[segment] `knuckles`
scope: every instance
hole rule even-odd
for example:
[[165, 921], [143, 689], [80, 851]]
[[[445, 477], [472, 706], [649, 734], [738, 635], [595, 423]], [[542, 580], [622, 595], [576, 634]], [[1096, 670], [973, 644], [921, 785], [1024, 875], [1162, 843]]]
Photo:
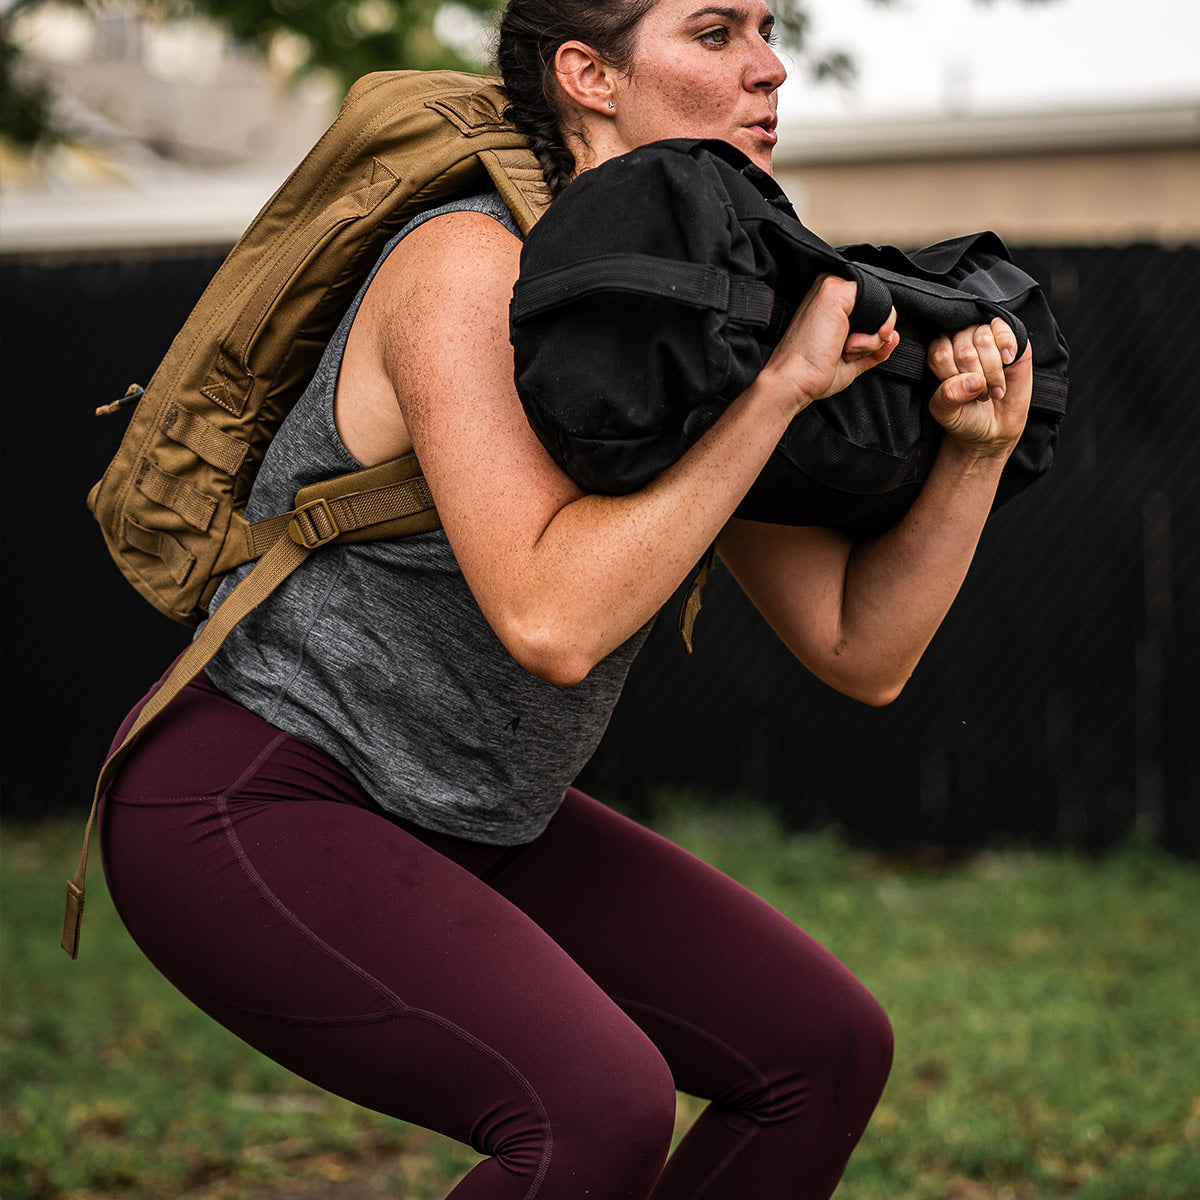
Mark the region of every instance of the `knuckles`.
[[928, 362], [931, 369], [940, 376], [955, 373], [956, 368], [954, 351], [948, 339], [944, 338], [938, 338], [931, 344], [928, 354]]

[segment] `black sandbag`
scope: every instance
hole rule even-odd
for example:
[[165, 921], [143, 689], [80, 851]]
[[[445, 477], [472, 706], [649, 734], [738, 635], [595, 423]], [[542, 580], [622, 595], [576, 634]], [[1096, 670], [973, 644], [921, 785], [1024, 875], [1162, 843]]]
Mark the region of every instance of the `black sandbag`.
[[1035, 348], [1034, 404], [1026, 430], [1003, 475], [998, 504], [1049, 470], [1066, 401], [1068, 351], [1038, 283], [1014, 264], [995, 233], [972, 234], [907, 255], [892, 246], [831, 247], [801, 224], [777, 183], [724, 142], [676, 139], [645, 146], [584, 173], [566, 188], [526, 238], [511, 313], [516, 385], [533, 429], [564, 470], [586, 490], [619, 495], [641, 486], [680, 457], [756, 376], [815, 277], [829, 271], [859, 284], [851, 330], [874, 332], [895, 303], [902, 342], [890, 359], [832, 398], [817, 402], [796, 417], [737, 513], [747, 518], [790, 524], [819, 524], [863, 534], [888, 527], [903, 515], [928, 473], [942, 432], [927, 410], [936, 381], [924, 363], [933, 336], [1002, 316]]

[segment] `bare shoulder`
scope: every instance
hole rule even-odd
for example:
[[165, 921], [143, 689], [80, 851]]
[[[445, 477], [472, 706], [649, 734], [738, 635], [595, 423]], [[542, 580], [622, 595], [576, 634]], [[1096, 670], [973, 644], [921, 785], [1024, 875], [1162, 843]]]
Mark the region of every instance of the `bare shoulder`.
[[431, 389], [444, 393], [448, 375], [459, 374], [467, 363], [493, 363], [505, 376], [512, 371], [508, 338], [508, 306], [519, 269], [521, 241], [492, 216], [468, 211], [444, 214], [425, 222], [404, 238], [380, 268], [366, 298], [365, 320], [375, 327], [384, 367], [396, 385], [401, 405], [417, 403]]
[[502, 544], [506, 529], [542, 526], [576, 489], [551, 460], [531, 430], [515, 388], [512, 348], [509, 339], [509, 305], [519, 270], [521, 241], [494, 217], [469, 211], [444, 214], [425, 222], [402, 240], [377, 274], [372, 316], [388, 384], [439, 507], [446, 530], [465, 564], [470, 562], [482, 508], [506, 509], [489, 534], [493, 545]]
[[344, 443], [359, 461], [372, 464], [405, 452], [413, 446], [409, 410], [422, 402], [422, 394], [446, 391], [445, 371], [455, 371], [462, 358], [480, 358], [486, 345], [492, 354], [506, 352], [508, 299], [519, 268], [520, 241], [493, 217], [470, 211], [444, 214], [424, 222], [399, 242], [378, 270], [355, 317], [341, 365], [335, 404], [336, 422]]
[[[521, 241], [496, 219], [481, 212], [465, 211], [443, 214], [424, 222], [404, 238], [381, 267], [371, 288], [387, 294], [412, 297], [426, 304], [431, 293], [453, 293], [457, 301], [469, 303], [482, 290], [489, 295], [495, 288], [509, 294], [519, 271]], [[437, 316], [435, 307], [415, 316]]]

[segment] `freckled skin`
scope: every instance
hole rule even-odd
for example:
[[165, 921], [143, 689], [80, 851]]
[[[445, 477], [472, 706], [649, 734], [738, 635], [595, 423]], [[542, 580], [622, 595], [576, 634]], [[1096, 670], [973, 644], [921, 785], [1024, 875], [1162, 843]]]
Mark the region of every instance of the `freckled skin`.
[[719, 4], [719, 12], [693, 0], [661, 0], [644, 18], [637, 39], [633, 63], [613, 104], [618, 132], [630, 148], [666, 137], [716, 137], [736, 145], [763, 169], [770, 171], [774, 138], [763, 133], [774, 128], [778, 87], [786, 80], [786, 71], [770, 44], [774, 20], [764, 3]]
[[706, 6], [703, 0], [659, 0], [639, 25], [628, 70], [619, 70], [583, 52], [560, 54], [558, 66], [566, 102], [564, 135], [582, 170], [649, 142], [670, 137], [718, 138], [733, 143], [761, 167], [770, 172], [776, 116], [776, 93], [787, 73], [772, 49], [774, 19], [763, 0], [727, 0]]
[[[488, 216], [462, 212], [430, 220], [402, 242], [378, 273], [353, 324], [334, 409], [347, 448], [366, 465], [416, 447], [451, 545], [482, 612], [513, 657], [530, 672], [563, 686], [577, 682], [660, 608], [719, 534], [723, 562], [795, 656], [826, 683], [869, 704], [888, 703], [900, 691], [958, 591], [994, 496], [996, 479], [1023, 426], [1031, 376], [1028, 358], [1012, 362], [1015, 339], [1002, 322], [961, 331], [935, 345], [931, 367], [940, 381], [930, 409], [948, 431], [928, 481], [907, 517], [884, 537], [860, 543], [829, 530], [764, 525], [728, 519], [796, 413], [886, 359], [898, 341], [892, 316], [874, 335], [848, 332], [854, 285], [828, 276], [815, 283], [760, 375], [683, 458], [638, 492], [618, 497], [585, 495], [551, 460], [527, 424], [515, 387], [507, 318], [521, 242]], [[619, 69], [581, 42], [563, 43], [554, 62], [562, 103], [562, 134], [581, 171], [650, 141], [673, 136], [725, 139], [769, 171], [774, 141], [776, 91], [786, 74], [769, 43], [773, 19], [761, 0], [659, 0], [639, 25], [629, 66]]]

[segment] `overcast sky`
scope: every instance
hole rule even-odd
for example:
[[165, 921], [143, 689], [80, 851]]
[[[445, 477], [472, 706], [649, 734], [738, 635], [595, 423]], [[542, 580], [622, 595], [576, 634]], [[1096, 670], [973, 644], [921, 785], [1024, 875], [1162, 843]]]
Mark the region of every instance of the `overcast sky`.
[[1054, 0], [1048, 3], [1026, 3], [1021, 0], [895, 0], [885, 8], [866, 0], [809, 0], [815, 46], [848, 49], [860, 67], [858, 83], [849, 94], [829, 85], [814, 87], [797, 67], [780, 93], [782, 109], [789, 118], [871, 117], [956, 110], [983, 112], [1048, 107], [1093, 107], [1156, 99], [1200, 101], [1200, 4], [1195, 0]]

